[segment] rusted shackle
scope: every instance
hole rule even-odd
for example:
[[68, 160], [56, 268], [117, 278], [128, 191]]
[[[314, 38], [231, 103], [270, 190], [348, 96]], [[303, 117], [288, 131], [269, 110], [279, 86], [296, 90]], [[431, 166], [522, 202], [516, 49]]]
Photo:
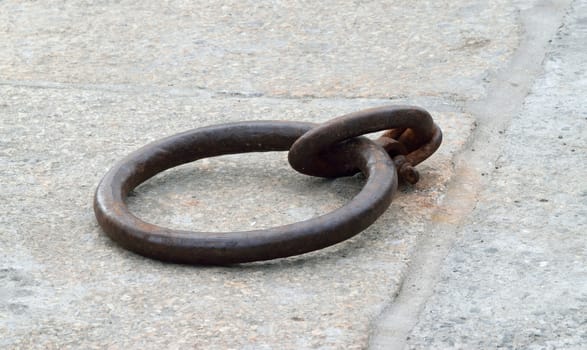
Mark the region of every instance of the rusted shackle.
[[[317, 250], [337, 243], [356, 235], [374, 222], [388, 207], [397, 188], [398, 176], [411, 183], [418, 181], [419, 176], [413, 167], [427, 158], [438, 149], [442, 139], [441, 131], [426, 110], [410, 106], [386, 106], [361, 111], [342, 116], [321, 124], [286, 121], [258, 121], [223, 124], [191, 130], [153, 142], [132, 153], [114, 165], [98, 185], [94, 199], [94, 211], [99, 224], [109, 237], [127, 249], [147, 257], [177, 263], [224, 265], [285, 257]], [[145, 222], [132, 214], [125, 203], [128, 194], [138, 185], [164, 170], [203, 158], [229, 154], [289, 150], [289, 161], [293, 168], [302, 173], [314, 176], [329, 177], [349, 176], [361, 171], [367, 179], [361, 191], [344, 206], [330, 213], [297, 223], [268, 229], [236, 232], [201, 232], [170, 229]], [[373, 141], [361, 135], [382, 130], [388, 130], [378, 139]]]

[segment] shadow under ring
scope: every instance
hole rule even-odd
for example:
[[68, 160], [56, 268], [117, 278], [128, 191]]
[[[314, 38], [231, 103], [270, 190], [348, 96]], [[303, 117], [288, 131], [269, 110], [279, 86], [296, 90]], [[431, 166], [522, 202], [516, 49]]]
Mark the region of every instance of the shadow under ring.
[[302, 135], [318, 125], [311, 123], [276, 121], [252, 121], [217, 125], [188, 131], [153, 142], [132, 153], [113, 166], [98, 185], [94, 199], [94, 210], [98, 223], [109, 237], [126, 249], [147, 257], [169, 262], [208, 265], [224, 265], [272, 259], [297, 255], [327, 247], [352, 237], [371, 225], [388, 207], [397, 188], [397, 177], [394, 163], [382, 148], [365, 137], [358, 137], [333, 147], [332, 155], [337, 161], [350, 163], [362, 172], [367, 179], [361, 191], [346, 204], [332, 212], [300, 222], [267, 229], [235, 232], [202, 232], [170, 229], [145, 222], [132, 214], [125, 203], [128, 193], [148, 179], [167, 169], [204, 158], [237, 153], [276, 151], [286, 151]]

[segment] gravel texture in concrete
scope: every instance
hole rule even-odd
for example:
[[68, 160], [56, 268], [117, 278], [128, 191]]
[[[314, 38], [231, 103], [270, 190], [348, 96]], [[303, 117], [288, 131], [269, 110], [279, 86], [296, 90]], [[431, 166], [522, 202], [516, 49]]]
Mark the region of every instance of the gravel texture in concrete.
[[424, 95], [451, 95], [475, 96], [483, 92], [480, 82], [487, 71], [507, 60], [519, 40], [515, 5], [508, 0], [482, 1], [406, 1], [256, 1], [252, 0], [210, 1], [72, 1], [51, 0], [40, 2], [4, 1], [0, 2], [0, 33], [0, 71], [3, 79], [102, 84], [124, 84], [186, 87], [229, 94], [262, 95], [292, 97], [309, 96], [384, 97]]
[[[357, 1], [353, 2], [255, 1], [48, 1], [28, 2], [5, 0], [0, 2], [0, 267], [0, 348], [71, 348], [324, 349], [357, 349], [366, 347], [372, 322], [398, 293], [419, 236], [433, 224], [431, 219], [453, 174], [452, 156], [466, 144], [475, 121], [461, 106], [484, 95], [489, 76], [509, 61], [523, 34], [517, 11], [538, 1]], [[389, 210], [371, 227], [351, 240], [321, 251], [288, 259], [223, 268], [170, 265], [142, 258], [117, 247], [98, 229], [91, 207], [93, 192], [99, 180], [114, 162], [147, 142], [192, 128], [240, 120], [275, 119], [319, 122], [359, 109], [397, 103], [419, 105], [430, 110], [446, 136], [440, 151], [420, 167], [422, 179], [415, 187], [403, 187]], [[137, 189], [128, 201], [132, 211], [147, 221], [176, 228], [224, 231], [267, 227], [294, 222], [325, 213], [344, 204], [361, 188], [361, 176], [328, 181], [299, 175], [288, 167], [285, 152], [230, 156], [204, 160], [163, 173]], [[575, 158], [581, 154], [577, 144]]]
[[[450, 177], [450, 155], [461, 147], [473, 123], [465, 114], [431, 111], [446, 132], [448, 141], [434, 158], [421, 167], [423, 180], [416, 186], [404, 188], [385, 215], [361, 235], [334, 247], [300, 257], [230, 268], [208, 268], [170, 265], [148, 260], [120, 249], [102, 234], [94, 219], [91, 205], [94, 188], [105, 171], [118, 159], [147, 142], [182, 130], [216, 123], [252, 119], [280, 119], [318, 121], [366, 107], [390, 103], [382, 100], [295, 100], [180, 97], [162, 94], [120, 93], [74, 89], [34, 88], [0, 86], [0, 108], [2, 115], [2, 181], [1, 254], [0, 342], [3, 347], [72, 348], [106, 347], [161, 348], [192, 346], [199, 348], [360, 348], [365, 344], [371, 319], [391, 300], [400, 283], [412, 247]], [[129, 201], [133, 211], [146, 220], [171, 227], [198, 230], [242, 230], [294, 222], [331, 211], [350, 199], [361, 188], [361, 177], [325, 180], [303, 176], [288, 168], [285, 152], [221, 157], [201, 161], [166, 172], [140, 187]]]
[[584, 97], [587, 93], [586, 69], [587, 55], [587, 22], [584, 16], [587, 11], [587, 1], [575, 1], [551, 45], [544, 64], [544, 73], [537, 79], [520, 113], [505, 132], [505, 144], [490, 180], [490, 185], [484, 191], [469, 223], [464, 227], [462, 236], [445, 261], [440, 282], [421, 315], [420, 321], [409, 336], [408, 347], [412, 349], [470, 348], [537, 349], [584, 349], [587, 342], [587, 181], [585, 175], [587, 160], [587, 115]]

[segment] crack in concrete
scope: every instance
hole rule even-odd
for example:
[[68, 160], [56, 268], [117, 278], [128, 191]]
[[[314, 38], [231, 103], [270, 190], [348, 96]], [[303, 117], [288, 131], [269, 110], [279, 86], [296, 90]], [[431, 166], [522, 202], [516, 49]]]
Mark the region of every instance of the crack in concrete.
[[[4, 80], [0, 79], [0, 86], [22, 87], [27, 88], [50, 89], [73, 90], [100, 91], [117, 93], [138, 94], [158, 94], [179, 97], [220, 98], [229, 98], [244, 99], [261, 98], [277, 100], [374, 100], [405, 101], [411, 99], [407, 96], [401, 95], [393, 96], [359, 95], [355, 96], [337, 95], [325, 96], [308, 94], [299, 96], [291, 95], [268, 95], [261, 92], [221, 90], [212, 90], [204, 86], [184, 87], [148, 85], [124, 84], [116, 84], [70, 83], [36, 80]], [[433, 95], [421, 95], [416, 99], [427, 99], [439, 101], [444, 101], [444, 106], [448, 100], [454, 108], [447, 109], [451, 111], [460, 111], [463, 100], [461, 96], [449, 93], [440, 93]]]
[[520, 11], [520, 18], [525, 31], [524, 37], [508, 66], [496, 74], [496, 78], [488, 87], [486, 99], [465, 103], [465, 110], [473, 115], [477, 121], [477, 126], [461, 152], [455, 156], [455, 172], [443, 202], [433, 216], [429, 234], [421, 238], [414, 252], [411, 264], [396, 298], [373, 324], [369, 345], [369, 349], [403, 349], [413, 327], [417, 324], [420, 314], [428, 299], [433, 293], [438, 280], [440, 267], [455, 241], [459, 236], [463, 225], [476, 206], [479, 192], [488, 181], [500, 154], [504, 133], [513, 117], [519, 112], [535, 79], [543, 69], [543, 60], [547, 51], [549, 41], [556, 33], [571, 2], [567, 0], [540, 1], [534, 7]]

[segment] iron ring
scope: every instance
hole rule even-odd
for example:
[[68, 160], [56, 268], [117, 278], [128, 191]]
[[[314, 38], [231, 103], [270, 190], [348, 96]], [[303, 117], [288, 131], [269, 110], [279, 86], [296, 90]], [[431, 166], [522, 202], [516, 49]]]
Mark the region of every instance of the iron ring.
[[109, 237], [125, 248], [141, 255], [160, 260], [179, 263], [223, 265], [279, 258], [301, 254], [333, 245], [357, 234], [374, 222], [388, 207], [397, 188], [397, 176], [394, 164], [385, 151], [374, 142], [362, 137], [355, 138], [336, 147], [335, 157], [347, 162], [364, 173], [367, 179], [361, 191], [344, 206], [330, 213], [297, 223], [261, 230], [234, 232], [196, 232], [170, 229], [145, 222], [132, 214], [125, 203], [126, 197], [135, 187], [160, 172], [173, 167], [207, 157], [238, 153], [288, 150], [294, 142], [317, 125], [310, 123], [275, 121], [256, 121], [225, 124], [195, 129], [153, 142], [132, 153], [117, 163], [104, 177], [97, 188], [94, 199], [94, 210], [98, 223]]

